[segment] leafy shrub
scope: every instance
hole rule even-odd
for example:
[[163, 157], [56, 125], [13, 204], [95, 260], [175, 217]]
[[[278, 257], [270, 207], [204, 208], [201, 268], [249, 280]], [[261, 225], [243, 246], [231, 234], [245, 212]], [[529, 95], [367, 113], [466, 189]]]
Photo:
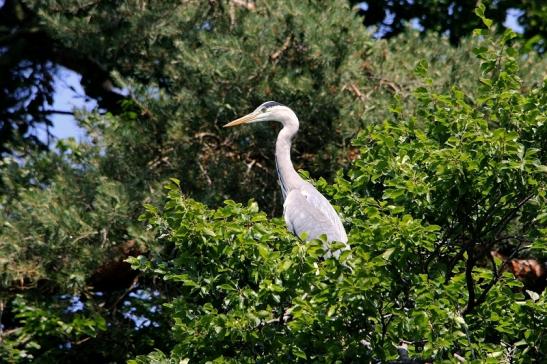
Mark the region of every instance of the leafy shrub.
[[521, 89], [515, 50], [508, 44], [513, 34], [508, 30], [501, 41], [475, 48], [482, 72], [473, 96], [454, 87], [448, 92], [435, 92], [430, 85], [427, 62], [420, 62], [414, 71], [427, 84], [413, 92], [418, 106], [409, 117], [399, 104], [392, 107], [390, 119], [361, 131], [353, 142], [361, 156], [345, 174], [340, 171], [333, 186], [320, 179], [316, 185], [335, 199], [350, 230], [349, 241], [353, 249], [337, 259], [324, 259], [321, 240], [304, 242], [288, 233], [280, 219], [268, 220], [253, 201], [246, 206], [230, 201], [214, 211], [182, 194], [177, 179], [168, 184], [168, 200], [162, 211], [149, 205], [143, 218], [159, 231], [158, 243], [172, 254], [167, 256], [131, 258], [134, 267], [171, 283], [177, 297], [167, 304], [173, 319], [174, 347], [170, 353], [155, 352], [146, 357], [138, 357], [135, 362], [154, 362], [171, 359], [206, 362], [387, 361], [406, 357], [426, 361], [501, 361], [528, 362], [546, 356], [545, 325], [547, 310], [545, 295], [523, 290], [522, 284], [501, 269], [502, 262], [489, 257], [491, 249], [503, 247], [516, 255], [525, 252], [544, 258], [546, 251], [546, 110], [547, 82], [527, 92]]
[[[203, 2], [67, 2], [67, 7], [51, 2], [34, 2], [48, 33], [66, 46], [96, 60], [117, 74], [134, 96], [121, 115], [78, 113], [79, 122], [89, 130], [90, 141], [61, 140], [56, 151], [2, 160], [0, 191], [0, 312], [2, 320], [0, 356], [10, 362], [119, 362], [156, 348], [149, 360], [173, 357], [224, 358], [240, 361], [286, 361], [301, 358], [324, 360], [392, 359], [398, 357], [397, 346], [407, 345], [412, 357], [453, 359], [453, 354], [480, 359], [499, 354], [525, 361], [545, 353], [541, 324], [545, 321], [544, 298], [528, 291], [526, 301], [518, 282], [493, 267], [488, 254], [490, 247], [509, 249], [509, 255], [530, 254], [545, 258], [545, 86], [545, 59], [516, 54], [512, 47], [487, 49], [479, 39], [465, 41], [455, 50], [443, 38], [409, 33], [389, 41], [372, 41], [342, 0], [324, 5], [311, 2], [278, 1], [275, 8], [261, 1], [253, 11], [229, 1]], [[280, 210], [270, 143], [262, 143], [276, 132], [267, 126], [226, 134], [218, 126], [269, 98], [288, 103], [305, 119], [294, 153], [299, 165], [330, 180], [344, 167], [331, 187], [321, 180], [316, 183], [342, 207], [354, 251], [341, 262], [321, 259], [320, 242], [303, 243], [288, 233], [280, 220], [270, 221], [252, 205], [229, 204], [214, 211], [173, 191], [165, 210], [148, 212], [152, 229], [146, 233], [136, 220], [145, 202], [159, 207], [164, 196], [157, 182], [174, 175], [183, 179], [183, 193], [211, 206], [228, 197], [242, 201], [254, 195], [263, 210], [274, 215]], [[139, 273], [138, 287], [114, 274], [107, 275], [115, 287], [107, 292], [97, 288], [93, 276], [111, 263], [119, 263], [119, 251], [132, 241], [149, 256], [132, 262], [146, 273]], [[362, 156], [349, 168], [346, 162], [351, 139]], [[72, 305], [65, 297], [79, 297], [85, 304], [81, 313], [66, 312]], [[143, 329], [132, 320], [143, 316], [151, 324]], [[176, 328], [170, 338], [166, 320]], [[473, 46], [479, 58], [470, 56]]]

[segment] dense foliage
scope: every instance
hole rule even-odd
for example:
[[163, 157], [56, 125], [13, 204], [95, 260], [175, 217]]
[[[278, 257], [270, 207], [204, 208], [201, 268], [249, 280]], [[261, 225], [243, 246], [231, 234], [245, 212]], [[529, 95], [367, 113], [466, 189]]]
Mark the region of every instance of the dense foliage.
[[[490, 250], [512, 242], [514, 255], [526, 250], [544, 258], [547, 252], [546, 228], [547, 216], [546, 201], [547, 173], [546, 82], [525, 93], [521, 93], [514, 48], [500, 46], [514, 36], [509, 30], [500, 43], [475, 48], [483, 72], [474, 98], [464, 95], [456, 86], [446, 93], [436, 93], [426, 86], [414, 91], [418, 109], [409, 119], [394, 105], [391, 117], [383, 124], [369, 127], [353, 140], [362, 154], [345, 175], [340, 173], [334, 185], [318, 182], [338, 203], [349, 227], [352, 249], [337, 259], [323, 259], [322, 241], [302, 242], [285, 231], [281, 220], [269, 221], [253, 201], [246, 207], [228, 200], [224, 206], [213, 211], [181, 194], [178, 179], [167, 185], [170, 197], [161, 212], [151, 205], [143, 218], [158, 230], [158, 244], [169, 247], [170, 256], [154, 260], [141, 257], [131, 259], [134, 267], [172, 282], [178, 296], [166, 305], [174, 319], [173, 333], [176, 344], [170, 353], [155, 352], [134, 362], [154, 362], [166, 360], [231, 362], [344, 361], [402, 360], [400, 348], [405, 348], [411, 358], [424, 361], [459, 360], [528, 363], [546, 355], [545, 326], [547, 311], [545, 296], [529, 291], [524, 296], [521, 283], [500, 268], [503, 263], [490, 257]], [[428, 80], [427, 63], [417, 65], [416, 73]]]
[[[0, 155], [26, 152], [28, 148], [47, 147], [49, 143], [36, 137], [35, 128], [48, 129], [58, 112], [70, 114], [70, 110], [55, 110], [55, 78], [61, 66], [81, 74], [85, 96], [95, 99], [102, 108], [117, 115], [123, 112], [120, 102], [131, 98], [113, 86], [122, 86], [111, 72], [119, 72], [125, 77], [134, 77], [145, 86], [154, 83], [165, 89], [179, 82], [164, 73], [175, 62], [171, 48], [176, 45], [174, 40], [188, 39], [196, 47], [202, 43], [194, 37], [204, 23], [219, 25], [219, 13], [230, 25], [229, 30], [237, 28], [241, 12], [260, 12], [264, 19], [282, 12], [296, 19], [307, 16], [307, 12], [297, 10], [311, 6], [314, 2], [286, 8], [285, 1], [270, 2], [241, 0], [201, 1], [146, 1], [4, 0], [0, 2]], [[477, 0], [394, 1], [390, 0], [361, 1], [351, 0], [345, 3], [358, 7], [365, 27], [377, 29], [376, 36], [390, 37], [407, 31], [409, 21], [419, 25], [422, 34], [435, 33], [449, 36], [451, 44], [460, 44], [480, 22], [472, 15]], [[508, 11], [516, 12], [519, 26], [523, 29], [522, 39], [528, 49], [534, 48], [541, 52], [545, 50], [547, 6], [543, 0], [500, 0], [489, 2], [488, 14], [502, 30]], [[345, 34], [340, 39], [353, 36], [354, 23], [353, 14], [345, 11], [335, 23], [336, 28]], [[315, 5], [328, 15], [330, 6], [316, 1]], [[191, 21], [182, 24], [175, 20], [186, 14], [191, 16]], [[282, 47], [287, 34], [279, 34], [278, 48]], [[309, 22], [317, 22], [319, 30], [325, 25], [312, 16]], [[363, 48], [360, 42], [346, 42]], [[173, 27], [174, 19], [180, 26]], [[201, 11], [193, 12], [196, 7]]]
[[[90, 134], [87, 141], [59, 140], [51, 151], [37, 152], [14, 142], [8, 146], [17, 153], [0, 160], [0, 357], [7, 362], [122, 362], [140, 355], [140, 362], [165, 357], [282, 361], [301, 359], [395, 359], [398, 346], [407, 345], [412, 358], [437, 358], [505, 356], [525, 361], [545, 354], [541, 323], [545, 320], [545, 298], [525, 289], [488, 257], [489, 249], [502, 249], [510, 255], [545, 257], [545, 76], [546, 62], [509, 38], [487, 47], [494, 38], [462, 40], [460, 48], [451, 48], [446, 38], [410, 32], [388, 40], [373, 41], [343, 0], [324, 5], [313, 2], [278, 1], [277, 7], [233, 1], [92, 2], [62, 1], [27, 1], [18, 15], [35, 14], [28, 20], [50, 52], [70, 58], [74, 53], [95, 63], [80, 62], [88, 86], [112, 77], [130, 93], [121, 104], [105, 96], [95, 113], [74, 112], [77, 120]], [[303, 243], [288, 233], [280, 220], [281, 205], [272, 157], [273, 141], [277, 130], [265, 125], [228, 133], [219, 126], [271, 98], [293, 107], [303, 122], [292, 154], [297, 168], [307, 169], [312, 178], [325, 177], [316, 183], [340, 205], [354, 250], [341, 261], [321, 259], [320, 242]], [[180, 178], [180, 185], [170, 184], [167, 198], [161, 184], [170, 177]], [[146, 203], [148, 224], [138, 220]], [[257, 201], [245, 206], [224, 199]], [[84, 72], [95, 74], [99, 80], [90, 80]], [[131, 256], [135, 268], [122, 261]], [[33, 73], [28, 84], [42, 78]]]
[[[377, 26], [379, 35], [383, 37], [388, 37], [396, 35], [403, 31], [408, 22], [414, 21], [425, 31], [435, 31], [441, 34], [447, 34], [452, 44], [457, 44], [466, 36], [470, 35], [473, 30], [481, 24], [479, 19], [474, 16], [474, 10], [479, 2], [475, 0], [402, 0], [398, 1], [388, 0], [363, 1], [359, 0], [350, 0], [351, 3], [359, 7], [359, 12], [363, 19], [364, 26]], [[509, 11], [518, 18], [516, 20], [523, 31], [522, 37], [527, 41], [529, 47], [536, 46], [539, 51], [544, 52], [547, 35], [546, 19], [547, 15], [547, 4], [541, 0], [529, 0], [525, 1], [513, 0], [498, 0], [496, 1], [483, 1], [489, 5], [486, 15], [503, 31], [506, 26], [505, 22]]]

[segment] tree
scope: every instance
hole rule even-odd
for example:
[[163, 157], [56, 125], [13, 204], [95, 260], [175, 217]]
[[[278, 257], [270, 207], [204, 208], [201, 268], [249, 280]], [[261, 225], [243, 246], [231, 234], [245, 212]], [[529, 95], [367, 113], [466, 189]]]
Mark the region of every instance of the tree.
[[[214, 205], [228, 194], [247, 196], [278, 188], [272, 178], [264, 173], [271, 163], [270, 148], [259, 150], [256, 157], [247, 150], [247, 163], [260, 159], [249, 167], [239, 159], [239, 147], [275, 133], [267, 128], [251, 140], [247, 135], [230, 136], [219, 131], [219, 126], [261, 99], [294, 97], [295, 104], [308, 105], [316, 97], [315, 117], [326, 122], [317, 126], [330, 130], [343, 105], [354, 100], [355, 95], [347, 90], [332, 98], [341, 78], [359, 78], [360, 50], [349, 49], [338, 30], [345, 25], [349, 11], [341, 2], [333, 4], [332, 19], [319, 28], [313, 20], [296, 19], [288, 15], [296, 11], [319, 17], [323, 8], [308, 4], [286, 4], [272, 12], [235, 7], [229, 3], [210, 3], [205, 13], [201, 2], [183, 3], [178, 2], [160, 2], [144, 9], [138, 4], [103, 4], [81, 8], [75, 3], [60, 7], [35, 3], [34, 13], [39, 14], [40, 29], [57, 42], [118, 71], [118, 78], [133, 94], [117, 112], [84, 114], [76, 112], [79, 122], [88, 129], [93, 142], [79, 144], [72, 140], [59, 141], [53, 151], [3, 158], [2, 164], [0, 248], [2, 332], [2, 356], [11, 361], [54, 361], [119, 362], [156, 348], [168, 350], [170, 339], [161, 303], [169, 299], [169, 290], [156, 280], [134, 274], [120, 263], [128, 254], [153, 253], [152, 236], [136, 221], [144, 203], [160, 203], [162, 196], [158, 182], [174, 174], [191, 182], [186, 191]], [[316, 130], [309, 125], [307, 133], [314, 142], [300, 147], [310, 155], [331, 142], [331, 151], [340, 138], [326, 139], [327, 133]], [[358, 44], [372, 43], [355, 20], [353, 34]], [[242, 174], [259, 181], [256, 185], [238, 183]], [[117, 38], [108, 37], [115, 22], [121, 22]], [[331, 168], [327, 160], [317, 159], [325, 167]], [[243, 34], [258, 34], [259, 29], [262, 34], [244, 39]], [[319, 113], [319, 102], [323, 103], [326, 113]], [[255, 101], [247, 96], [252, 89], [255, 94]], [[277, 86], [274, 94], [268, 83]], [[237, 167], [225, 169], [227, 162]], [[134, 32], [146, 24], [143, 32]], [[264, 193], [269, 202], [273, 195]], [[233, 187], [224, 189], [226, 182]]]
[[[168, 34], [153, 26], [166, 19], [172, 19], [182, 7], [177, 2], [141, 3], [84, 2], [69, 0], [47, 2], [32, 0], [5, 0], [0, 8], [0, 93], [0, 154], [28, 152], [28, 148], [46, 148], [47, 144], [37, 138], [32, 129], [41, 126], [50, 127], [53, 114], [71, 112], [67, 110], [51, 110], [54, 94], [54, 77], [60, 67], [68, 68], [82, 75], [82, 85], [87, 96], [96, 100], [101, 108], [115, 114], [122, 112], [122, 101], [130, 99], [114, 86], [121, 86], [111, 74], [115, 70], [125, 77], [137, 79], [143, 85], [156, 84], [163, 89], [168, 89], [173, 81], [164, 72], [171, 61], [169, 49], [173, 46], [172, 39], [175, 34]], [[364, 24], [381, 26], [385, 37], [391, 37], [405, 31], [407, 21], [418, 19], [425, 32], [448, 33], [452, 44], [457, 44], [477, 26], [477, 20], [472, 14], [476, 1], [376, 1], [370, 2], [350, 1], [351, 4], [368, 4], [359, 8]], [[525, 1], [504, 0], [493, 2], [487, 13], [501, 28], [508, 9], [520, 10], [519, 22], [524, 30], [523, 36], [528, 48], [534, 46], [542, 52], [545, 41], [545, 6], [542, 1]], [[231, 13], [229, 23], [234, 20], [237, 13], [244, 9], [251, 11], [262, 8], [262, 2], [222, 1], [204, 5], [210, 9], [202, 14], [205, 19], [221, 12]], [[352, 22], [352, 15], [347, 12], [346, 17]], [[385, 23], [391, 17], [391, 24]]]
[[[35, 23], [56, 45], [69, 48], [82, 57], [93, 59], [130, 95], [114, 110], [89, 113], [75, 112], [78, 122], [89, 131], [90, 142], [59, 141], [51, 151], [3, 157], [0, 193], [0, 255], [2, 342], [0, 349], [8, 361], [58, 362], [62, 361], [121, 362], [156, 348], [167, 353], [174, 344], [169, 329], [172, 316], [162, 304], [177, 298], [179, 287], [157, 276], [131, 271], [123, 259], [138, 255], [167, 262], [169, 269], [174, 242], [164, 246], [156, 244], [156, 233], [137, 220], [145, 205], [161, 206], [166, 200], [160, 183], [173, 176], [181, 179], [183, 192], [213, 208], [221, 206], [227, 197], [243, 202], [253, 196], [270, 217], [279, 215], [281, 207], [272, 157], [275, 131], [266, 125], [237, 134], [224, 132], [219, 126], [267, 99], [288, 103], [300, 114], [303, 126], [294, 153], [298, 168], [309, 170], [312, 177], [323, 176], [332, 182], [338, 170], [348, 168], [348, 158], [355, 158], [357, 151], [349, 142], [367, 126], [393, 117], [390, 105], [398, 101], [409, 118], [422, 106], [415, 103], [411, 91], [425, 82], [411, 72], [422, 57], [428, 60], [432, 91], [443, 93], [457, 80], [468, 97], [477, 97], [473, 80], [479, 76], [478, 61], [468, 56], [475, 42], [463, 42], [460, 49], [450, 48], [446, 40], [432, 35], [422, 39], [414, 32], [388, 41], [372, 41], [344, 1], [332, 2], [327, 8], [311, 2], [279, 2], [274, 9], [261, 2], [254, 7], [234, 1], [204, 3], [171, 1], [149, 3], [95, 2], [24, 2], [37, 18]], [[532, 55], [519, 59], [524, 91], [538, 88], [537, 80], [544, 78], [545, 61]], [[276, 232], [288, 245], [295, 242], [278, 223]], [[202, 206], [198, 209], [205, 219], [212, 212]]]
[[88, 96], [97, 99], [100, 106], [112, 112], [120, 111], [120, 102], [125, 98], [113, 90], [109, 70], [99, 63], [91, 56], [81, 53], [65, 44], [43, 27], [43, 19], [39, 14], [64, 8], [68, 4], [73, 3], [66, 11], [71, 14], [77, 5], [72, 2], [53, 3], [46, 5], [42, 2], [6, 0], [0, 8], [0, 96], [0, 156], [9, 153], [24, 151], [29, 148], [38, 147], [43, 149], [47, 147], [44, 142], [38, 139], [31, 129], [39, 125], [51, 126], [52, 115], [65, 111], [52, 110], [54, 92], [53, 77], [59, 66], [67, 67], [83, 75], [82, 83]]
[[[386, 0], [378, 1], [366, 1], [350, 0], [351, 5], [359, 5], [359, 12], [363, 19], [363, 24], [368, 27], [373, 26], [378, 27], [382, 37], [392, 37], [404, 31], [410, 21], [417, 20], [423, 32], [432, 31], [442, 34], [448, 33], [451, 44], [456, 45], [465, 37], [470, 35], [473, 30], [480, 25], [480, 21], [474, 16], [474, 9], [480, 1], [472, 0], [461, 0], [457, 1], [447, 0], [425, 1], [415, 0], [399, 1]], [[517, 22], [523, 29], [522, 37], [529, 42], [529, 46], [535, 45], [540, 52], [544, 52], [547, 35], [547, 25], [546, 21], [547, 7], [543, 1], [525, 1], [502, 0], [484, 2], [489, 5], [487, 15], [498, 26], [500, 31], [507, 29], [504, 24], [509, 10], [518, 12]]]
[[[417, 109], [408, 117], [399, 106], [392, 107], [392, 116], [381, 125], [371, 125], [353, 140], [362, 153], [346, 174], [340, 173], [332, 187], [323, 180], [316, 182], [337, 201], [350, 227], [351, 250], [336, 258], [323, 259], [322, 240], [303, 242], [286, 231], [281, 219], [269, 220], [252, 201], [246, 206], [229, 201], [214, 211], [183, 195], [178, 179], [167, 185], [169, 199], [161, 210], [149, 205], [144, 219], [159, 231], [157, 244], [169, 247], [170, 257], [150, 259], [142, 256], [130, 259], [134, 267], [172, 283], [177, 296], [166, 305], [174, 319], [173, 334], [176, 343], [167, 354], [159, 350], [130, 362], [135, 363], [179, 361], [245, 362], [348, 361], [360, 362], [401, 360], [410, 357], [416, 362], [507, 361], [526, 363], [545, 357], [547, 346], [544, 333], [547, 310], [546, 295], [528, 291], [524, 297], [521, 283], [500, 269], [504, 263], [489, 256], [492, 248], [511, 243], [513, 256], [526, 252], [544, 259], [547, 253], [546, 226], [547, 159], [545, 118], [546, 82], [524, 93], [517, 75], [516, 49], [503, 44], [516, 35], [507, 30], [500, 43], [484, 43], [474, 50], [481, 62], [482, 76], [477, 82], [477, 95], [469, 97], [456, 86], [442, 94], [431, 89], [427, 62], [418, 63], [415, 71], [426, 83], [415, 90]], [[481, 7], [476, 13], [489, 25]]]

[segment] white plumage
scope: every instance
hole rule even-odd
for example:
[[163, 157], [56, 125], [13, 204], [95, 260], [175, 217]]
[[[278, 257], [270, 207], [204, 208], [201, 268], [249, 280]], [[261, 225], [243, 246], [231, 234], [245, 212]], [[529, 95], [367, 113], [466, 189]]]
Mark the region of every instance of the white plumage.
[[289, 108], [276, 102], [271, 101], [261, 104], [254, 112], [225, 125], [225, 127], [263, 121], [276, 121], [282, 123], [283, 127], [277, 138], [275, 154], [277, 171], [284, 199], [284, 216], [288, 229], [299, 237], [305, 232], [309, 240], [317, 238], [325, 234], [328, 242], [337, 241], [346, 243], [344, 248], [333, 252], [329, 249], [329, 245], [324, 246], [327, 257], [331, 255], [338, 257], [342, 250], [348, 250], [347, 237], [344, 227], [337, 213], [327, 199], [308, 182], [302, 179], [294, 169], [290, 156], [290, 152], [292, 141], [299, 128], [299, 122], [294, 112]]

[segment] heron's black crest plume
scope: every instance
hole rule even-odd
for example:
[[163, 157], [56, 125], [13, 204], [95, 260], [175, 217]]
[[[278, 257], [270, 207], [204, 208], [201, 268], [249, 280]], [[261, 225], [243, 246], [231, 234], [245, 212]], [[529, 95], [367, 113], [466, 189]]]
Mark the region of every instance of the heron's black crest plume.
[[276, 106], [281, 106], [283, 105], [279, 103], [274, 101], [269, 101], [264, 103], [260, 106], [263, 108], [267, 108], [266, 109]]

